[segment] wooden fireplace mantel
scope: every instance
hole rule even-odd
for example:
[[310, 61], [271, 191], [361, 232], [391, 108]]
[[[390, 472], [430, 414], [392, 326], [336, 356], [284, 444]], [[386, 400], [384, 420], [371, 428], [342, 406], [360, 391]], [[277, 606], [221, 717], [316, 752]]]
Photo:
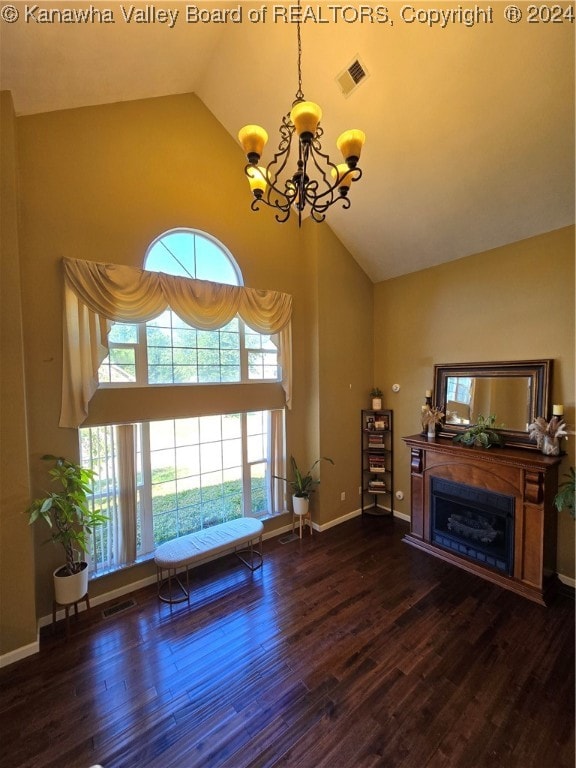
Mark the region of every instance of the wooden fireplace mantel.
[[[411, 531], [403, 539], [409, 544], [543, 605], [547, 603], [557, 588], [556, 563], [557, 513], [553, 503], [558, 487], [558, 467], [562, 458], [558, 456], [545, 456], [536, 451], [517, 448], [495, 447], [488, 449], [478, 449], [454, 444], [450, 438], [437, 438], [429, 441], [425, 436], [415, 435], [403, 438], [410, 449], [411, 465]], [[513, 574], [509, 576], [439, 546], [431, 539], [430, 490], [432, 476], [515, 497]]]

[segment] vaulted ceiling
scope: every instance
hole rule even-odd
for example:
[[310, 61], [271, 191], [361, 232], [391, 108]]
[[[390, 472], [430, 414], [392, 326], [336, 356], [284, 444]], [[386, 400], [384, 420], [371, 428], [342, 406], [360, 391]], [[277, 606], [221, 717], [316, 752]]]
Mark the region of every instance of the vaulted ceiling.
[[[443, 20], [433, 25], [430, 4], [388, 3], [388, 21], [375, 3], [319, 3], [302, 6], [307, 20], [302, 25], [304, 95], [323, 106], [324, 148], [336, 159], [335, 139], [345, 128], [362, 128], [368, 137], [360, 163], [365, 175], [351, 190], [352, 206], [348, 211], [332, 209], [327, 216], [331, 227], [373, 281], [379, 281], [513, 242], [574, 223], [574, 29], [567, 15], [558, 22], [527, 22], [528, 3], [519, 2], [524, 18], [513, 23], [504, 17], [505, 3], [442, 2]], [[297, 88], [296, 49], [295, 2], [214, 2], [201, 3], [92, 3], [92, 8], [109, 8], [115, 23], [42, 23], [43, 8], [90, 8], [89, 3], [12, 3], [21, 16], [15, 22], [0, 21], [1, 54], [0, 86], [12, 92], [17, 115], [21, 115], [194, 91], [235, 139], [240, 126], [254, 122], [266, 127], [275, 150], [280, 119], [289, 110]], [[349, 96], [343, 96], [337, 77], [358, 57], [368, 75]], [[150, 10], [179, 11], [176, 20], [164, 22]], [[467, 10], [491, 9], [475, 18]], [[235, 12], [221, 23], [225, 10]], [[236, 172], [242, 173], [242, 154]]]

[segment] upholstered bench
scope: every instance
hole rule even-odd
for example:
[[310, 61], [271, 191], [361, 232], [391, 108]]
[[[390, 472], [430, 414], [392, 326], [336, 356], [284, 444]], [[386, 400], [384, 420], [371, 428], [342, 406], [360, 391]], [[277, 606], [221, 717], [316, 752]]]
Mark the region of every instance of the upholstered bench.
[[[229, 552], [234, 552], [243, 563], [253, 571], [262, 566], [262, 542], [263, 524], [259, 520], [244, 517], [216, 525], [161, 544], [155, 551], [154, 559], [157, 569], [157, 585], [159, 599], [170, 604], [189, 600], [189, 569]], [[180, 576], [184, 568], [186, 575], [186, 587], [182, 582]], [[172, 590], [173, 579], [176, 584], [176, 597]], [[253, 546], [256, 539], [259, 543], [258, 550]], [[241, 549], [242, 545], [250, 545]]]

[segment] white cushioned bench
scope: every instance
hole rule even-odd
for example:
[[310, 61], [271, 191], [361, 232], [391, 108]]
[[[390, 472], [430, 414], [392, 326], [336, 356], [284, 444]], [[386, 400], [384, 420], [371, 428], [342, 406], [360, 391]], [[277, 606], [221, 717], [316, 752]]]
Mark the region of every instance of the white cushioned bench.
[[[157, 569], [158, 596], [163, 602], [174, 603], [189, 600], [189, 568], [214, 559], [226, 553], [234, 552], [243, 563], [253, 571], [262, 566], [262, 535], [264, 527], [261, 521], [245, 517], [229, 521], [168, 541], [156, 548], [154, 558]], [[178, 571], [184, 569], [186, 573], [186, 587], [182, 583]], [[175, 580], [179, 596], [175, 597], [172, 591], [172, 579]], [[259, 549], [254, 548], [254, 540], [259, 541]], [[237, 548], [244, 545], [250, 545], [242, 549]], [[163, 588], [167, 583], [167, 594]]]

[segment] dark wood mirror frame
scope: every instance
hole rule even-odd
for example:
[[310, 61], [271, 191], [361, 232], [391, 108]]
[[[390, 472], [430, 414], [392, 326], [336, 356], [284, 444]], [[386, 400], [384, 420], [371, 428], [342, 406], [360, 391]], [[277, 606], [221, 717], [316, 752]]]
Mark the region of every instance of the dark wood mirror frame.
[[[526, 415], [527, 424], [532, 423], [537, 416], [550, 417], [551, 378], [553, 361], [549, 359], [539, 360], [444, 364], [434, 365], [434, 405], [445, 413], [448, 401], [447, 394], [447, 382], [450, 377], [492, 378], [528, 378], [527, 390]], [[506, 445], [538, 450], [536, 444], [530, 440], [528, 431], [517, 429], [508, 429], [504, 428], [496, 430], [501, 434]], [[468, 426], [455, 423], [442, 423], [440, 436], [452, 437], [464, 431]], [[506, 425], [506, 413], [496, 413], [497, 422]], [[491, 415], [485, 412], [485, 416]]]

